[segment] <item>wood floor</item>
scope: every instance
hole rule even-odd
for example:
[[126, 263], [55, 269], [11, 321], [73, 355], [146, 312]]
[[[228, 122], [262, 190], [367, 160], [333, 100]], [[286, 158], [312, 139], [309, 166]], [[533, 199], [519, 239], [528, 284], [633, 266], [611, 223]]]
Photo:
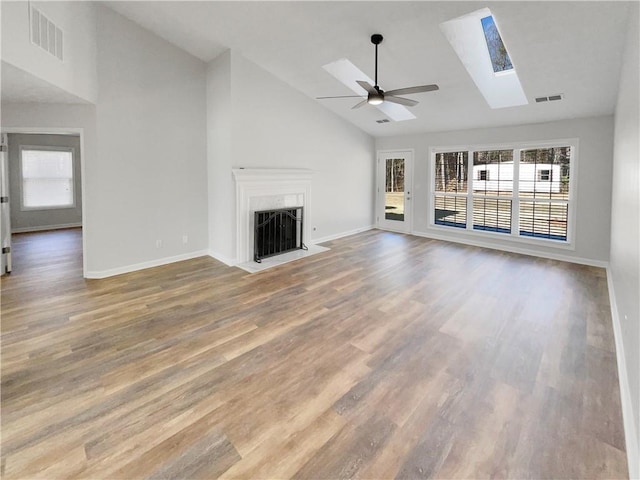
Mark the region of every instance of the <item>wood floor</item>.
[[627, 477], [615, 353], [604, 270], [374, 230], [328, 243], [330, 251], [253, 275], [206, 257], [102, 280], [82, 280], [79, 230], [14, 236], [14, 272], [2, 280], [2, 478], [168, 479], [251, 478], [259, 479], [418, 478], [614, 479]]

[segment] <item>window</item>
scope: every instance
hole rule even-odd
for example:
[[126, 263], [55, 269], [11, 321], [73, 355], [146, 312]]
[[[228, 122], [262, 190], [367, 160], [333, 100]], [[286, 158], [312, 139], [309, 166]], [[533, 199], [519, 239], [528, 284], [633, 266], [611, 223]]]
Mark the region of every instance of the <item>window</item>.
[[71, 149], [50, 149], [23, 147], [21, 153], [22, 203], [24, 209], [68, 208], [75, 206], [73, 166], [73, 153]]
[[387, 158], [385, 167], [386, 171], [385, 190], [385, 220], [393, 220], [404, 221], [405, 203], [404, 197], [405, 187], [404, 183], [405, 173], [405, 160], [402, 158], [395, 159]]
[[466, 228], [467, 218], [467, 189], [468, 167], [468, 152], [443, 152], [435, 155], [435, 193], [434, 197], [435, 213], [435, 224], [461, 228]]
[[519, 225], [520, 235], [525, 236], [567, 241], [567, 227], [569, 211], [569, 184], [571, 157], [572, 150], [570, 146], [560, 146], [562, 147], [523, 149], [520, 153], [519, 206], [520, 204]]
[[453, 227], [480, 232], [486, 232], [512, 238], [539, 239], [569, 242], [569, 220], [571, 208], [571, 165], [575, 148], [572, 142], [544, 147], [521, 145], [517, 148], [503, 149], [443, 150], [433, 152], [433, 225]]
[[529, 101], [520, 81], [515, 67], [499, 32], [499, 19], [494, 16], [489, 8], [480, 9], [440, 23], [440, 28], [489, 106], [493, 109], [504, 108], [522, 105], [527, 105]]
[[538, 180], [541, 181], [551, 181], [551, 170], [545, 169], [547, 170], [538, 170]]
[[495, 73], [514, 69], [511, 61], [496, 25], [493, 16], [489, 15], [481, 19], [481, 23], [485, 39], [491, 60], [492, 66]]
[[497, 150], [493, 151], [473, 151], [473, 169], [478, 171], [478, 173], [485, 172], [484, 180], [478, 176], [480, 180], [473, 183], [473, 229], [477, 230], [490, 231], [507, 234], [511, 232], [511, 217], [513, 186], [513, 150]]

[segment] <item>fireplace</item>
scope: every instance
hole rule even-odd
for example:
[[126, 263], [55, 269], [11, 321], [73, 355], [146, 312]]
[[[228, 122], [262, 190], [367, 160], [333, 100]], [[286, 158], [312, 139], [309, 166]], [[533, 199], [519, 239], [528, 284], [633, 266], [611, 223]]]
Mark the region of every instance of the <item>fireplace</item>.
[[[250, 168], [238, 168], [233, 170], [233, 174], [236, 185], [236, 246], [237, 258], [235, 263], [240, 265], [247, 264], [257, 265], [255, 261], [255, 242], [256, 212], [302, 209], [299, 216], [304, 210], [304, 222], [296, 222], [296, 241], [298, 236], [302, 246], [302, 239], [309, 242], [311, 232], [309, 226], [312, 220], [311, 199], [311, 184], [312, 172], [306, 169]], [[298, 252], [303, 253], [301, 249], [297, 248]]]
[[299, 207], [258, 211], [254, 211], [254, 261], [260, 263], [265, 258], [299, 249], [308, 250], [303, 241], [303, 207]]

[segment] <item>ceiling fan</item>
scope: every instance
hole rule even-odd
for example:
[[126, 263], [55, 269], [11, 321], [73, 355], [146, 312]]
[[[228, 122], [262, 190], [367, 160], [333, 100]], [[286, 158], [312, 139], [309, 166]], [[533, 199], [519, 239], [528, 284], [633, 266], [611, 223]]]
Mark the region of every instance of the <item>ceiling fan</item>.
[[418, 101], [396, 96], [434, 91], [439, 89], [438, 85], [434, 84], [428, 85], [409, 87], [392, 90], [386, 92], [381, 89], [378, 84], [378, 46], [383, 40], [382, 34], [373, 34], [371, 37], [371, 43], [375, 45], [375, 85], [372, 86], [369, 82], [362, 80], [356, 80], [356, 83], [368, 93], [366, 99], [361, 95], [332, 96], [324, 97], [315, 97], [319, 99], [348, 98], [364, 98], [363, 100], [352, 107], [352, 109], [360, 108], [366, 104], [375, 105], [379, 105], [385, 102], [389, 102], [411, 107], [417, 105]]

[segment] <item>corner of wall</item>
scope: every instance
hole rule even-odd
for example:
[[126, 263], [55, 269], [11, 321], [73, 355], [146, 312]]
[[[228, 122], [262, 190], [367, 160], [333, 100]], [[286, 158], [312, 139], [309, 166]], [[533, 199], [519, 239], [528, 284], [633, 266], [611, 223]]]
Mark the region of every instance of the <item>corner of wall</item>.
[[629, 479], [635, 479], [640, 478], [640, 447], [638, 443], [638, 433], [634, 416], [632, 401], [632, 396], [629, 383], [629, 371], [627, 367], [624, 344], [617, 303], [614, 283], [611, 270], [608, 266], [606, 270], [611, 309], [611, 313], [616, 351], [616, 357], [618, 369], [619, 385], [623, 419], [623, 425], [625, 436], [626, 451], [629, 471]]

